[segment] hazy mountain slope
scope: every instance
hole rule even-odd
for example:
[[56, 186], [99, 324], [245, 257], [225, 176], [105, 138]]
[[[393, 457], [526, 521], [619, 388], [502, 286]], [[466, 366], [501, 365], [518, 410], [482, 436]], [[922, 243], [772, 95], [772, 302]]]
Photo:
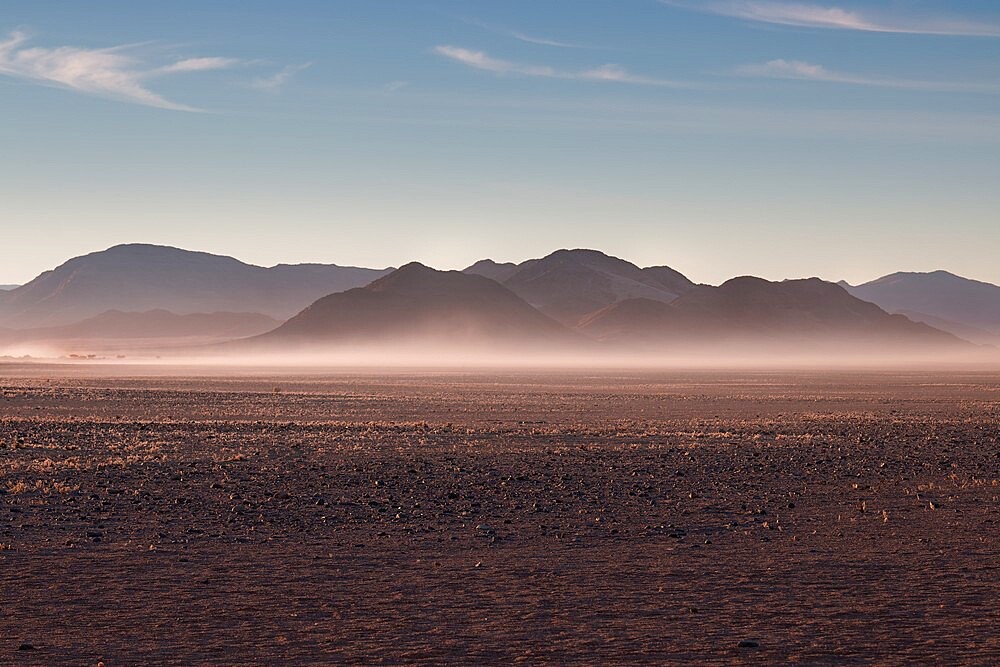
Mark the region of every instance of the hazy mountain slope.
[[363, 285], [383, 275], [386, 271], [329, 265], [283, 265], [267, 268], [246, 264], [234, 258], [153, 245], [134, 244], [120, 246], [72, 259], [55, 269], [42, 274], [28, 284], [0, 295], [0, 325], [20, 327], [67, 324], [111, 310], [135, 312], [162, 309], [178, 314], [218, 312], [255, 312], [283, 320], [324, 295]]
[[650, 299], [634, 298], [620, 301], [600, 309], [583, 318], [577, 326], [579, 331], [599, 341], [611, 344], [637, 344], [657, 346], [670, 342], [685, 340], [697, 331], [696, 323], [687, 320], [682, 312], [670, 304]]
[[679, 273], [667, 267], [640, 268], [632, 263], [592, 250], [558, 250], [544, 258], [524, 262], [504, 281], [504, 285], [544, 313], [568, 325], [574, 325], [584, 316], [598, 309], [624, 299], [643, 298], [665, 302], [670, 302], [694, 287], [693, 283]]
[[757, 278], [741, 277], [730, 280], [718, 287], [701, 286], [688, 292], [670, 304], [637, 299], [620, 302], [596, 312], [581, 322], [581, 331], [601, 340], [626, 342], [703, 344], [729, 341], [792, 342], [811, 343], [834, 342], [846, 344], [898, 346], [919, 345], [963, 345], [958, 338], [898, 315], [890, 315], [877, 306], [854, 297], [840, 286], [817, 279], [772, 282]]
[[845, 288], [859, 298], [876, 304], [887, 311], [919, 313], [930, 318], [937, 318], [967, 327], [1000, 333], [1000, 286], [964, 278], [942, 270], [929, 273], [895, 273], [858, 286], [849, 286]]
[[0, 291], [9, 291], [19, 287], [19, 285], [0, 285]]
[[417, 263], [411, 263], [366, 286], [322, 298], [272, 332], [253, 340], [266, 343], [296, 342], [300, 343], [337, 342], [358, 344], [409, 343], [468, 346], [571, 343], [577, 339], [576, 335], [536, 310], [500, 284], [482, 276], [453, 271], [437, 271]]
[[897, 312], [915, 322], [923, 323], [934, 328], [954, 335], [967, 341], [980, 345], [1000, 345], [1000, 334], [976, 327], [955, 322], [915, 311], [903, 310]]
[[131, 312], [109, 311], [73, 324], [58, 326], [3, 331], [0, 335], [0, 341], [48, 341], [70, 339], [123, 339], [208, 338], [216, 339], [235, 338], [257, 335], [272, 330], [281, 324], [279, 320], [256, 313], [203, 313], [179, 315], [163, 310], [154, 310], [145, 312]]

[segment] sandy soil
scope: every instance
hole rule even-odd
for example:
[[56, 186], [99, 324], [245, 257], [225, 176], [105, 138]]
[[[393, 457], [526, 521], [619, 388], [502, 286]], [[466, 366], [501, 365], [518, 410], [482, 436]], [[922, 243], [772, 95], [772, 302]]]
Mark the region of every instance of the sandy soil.
[[169, 370], [10, 365], [0, 366], [0, 664], [400, 664], [429, 663], [742, 664], [996, 664], [1000, 657], [1000, 373], [669, 373], [559, 372], [284, 374], [172, 375]]

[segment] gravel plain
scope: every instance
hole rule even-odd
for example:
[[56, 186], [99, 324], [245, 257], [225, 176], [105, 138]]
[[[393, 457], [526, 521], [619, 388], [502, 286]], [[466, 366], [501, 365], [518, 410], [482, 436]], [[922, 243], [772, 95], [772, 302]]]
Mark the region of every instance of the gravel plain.
[[341, 664], [998, 664], [1000, 652], [1000, 373], [964, 371], [824, 372], [683, 371], [293, 371], [0, 364], [0, 664], [48, 665]]

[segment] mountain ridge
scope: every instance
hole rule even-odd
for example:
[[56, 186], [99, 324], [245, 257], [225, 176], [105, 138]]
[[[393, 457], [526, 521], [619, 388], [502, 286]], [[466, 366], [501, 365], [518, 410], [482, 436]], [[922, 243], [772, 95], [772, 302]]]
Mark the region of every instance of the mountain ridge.
[[[640, 297], [669, 302], [696, 285], [676, 270], [663, 266], [641, 268], [632, 263], [596, 250], [578, 248], [557, 250], [544, 257], [525, 261], [512, 267], [508, 264], [500, 265], [490, 260], [482, 260], [467, 268], [466, 272], [486, 271], [503, 277], [502, 284], [547, 315], [569, 326], [573, 326], [593, 311], [625, 298]], [[504, 267], [502, 272], [497, 272], [497, 267]]]
[[73, 258], [17, 288], [0, 294], [0, 323], [7, 326], [32, 327], [68, 324], [111, 310], [136, 311], [163, 309], [178, 314], [227, 311], [256, 312], [279, 319], [288, 317], [321, 296], [365, 284], [387, 273], [382, 270], [319, 264], [260, 266], [245, 263], [232, 257], [159, 245], [124, 244]]
[[961, 346], [966, 343], [955, 336], [886, 312], [877, 306], [854, 297], [838, 285], [814, 278], [774, 282], [755, 277], [745, 276], [731, 279], [717, 287], [699, 286], [668, 305], [649, 300], [626, 300], [602, 309], [582, 322], [581, 329], [605, 342], [617, 341], [644, 344], [715, 344], [745, 340], [764, 342], [787, 342], [802, 341], [863, 345], [876, 344]]

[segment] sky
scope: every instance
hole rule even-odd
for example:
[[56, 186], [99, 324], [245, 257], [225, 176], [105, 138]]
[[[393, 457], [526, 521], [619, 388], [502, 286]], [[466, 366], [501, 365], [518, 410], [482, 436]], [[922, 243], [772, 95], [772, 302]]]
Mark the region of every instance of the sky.
[[441, 269], [462, 268], [483, 257], [518, 262], [568, 246], [599, 249], [639, 264], [672, 266], [699, 282], [716, 284], [739, 274], [775, 279], [815, 276], [858, 283], [895, 271], [941, 269], [1000, 284], [1000, 5], [991, 0], [820, 0], [297, 0], [267, 1], [1, 0], [0, 19], [0, 283], [21, 283], [75, 256], [127, 242], [148, 242], [231, 255], [255, 264], [315, 262], [384, 267], [416, 260]]

